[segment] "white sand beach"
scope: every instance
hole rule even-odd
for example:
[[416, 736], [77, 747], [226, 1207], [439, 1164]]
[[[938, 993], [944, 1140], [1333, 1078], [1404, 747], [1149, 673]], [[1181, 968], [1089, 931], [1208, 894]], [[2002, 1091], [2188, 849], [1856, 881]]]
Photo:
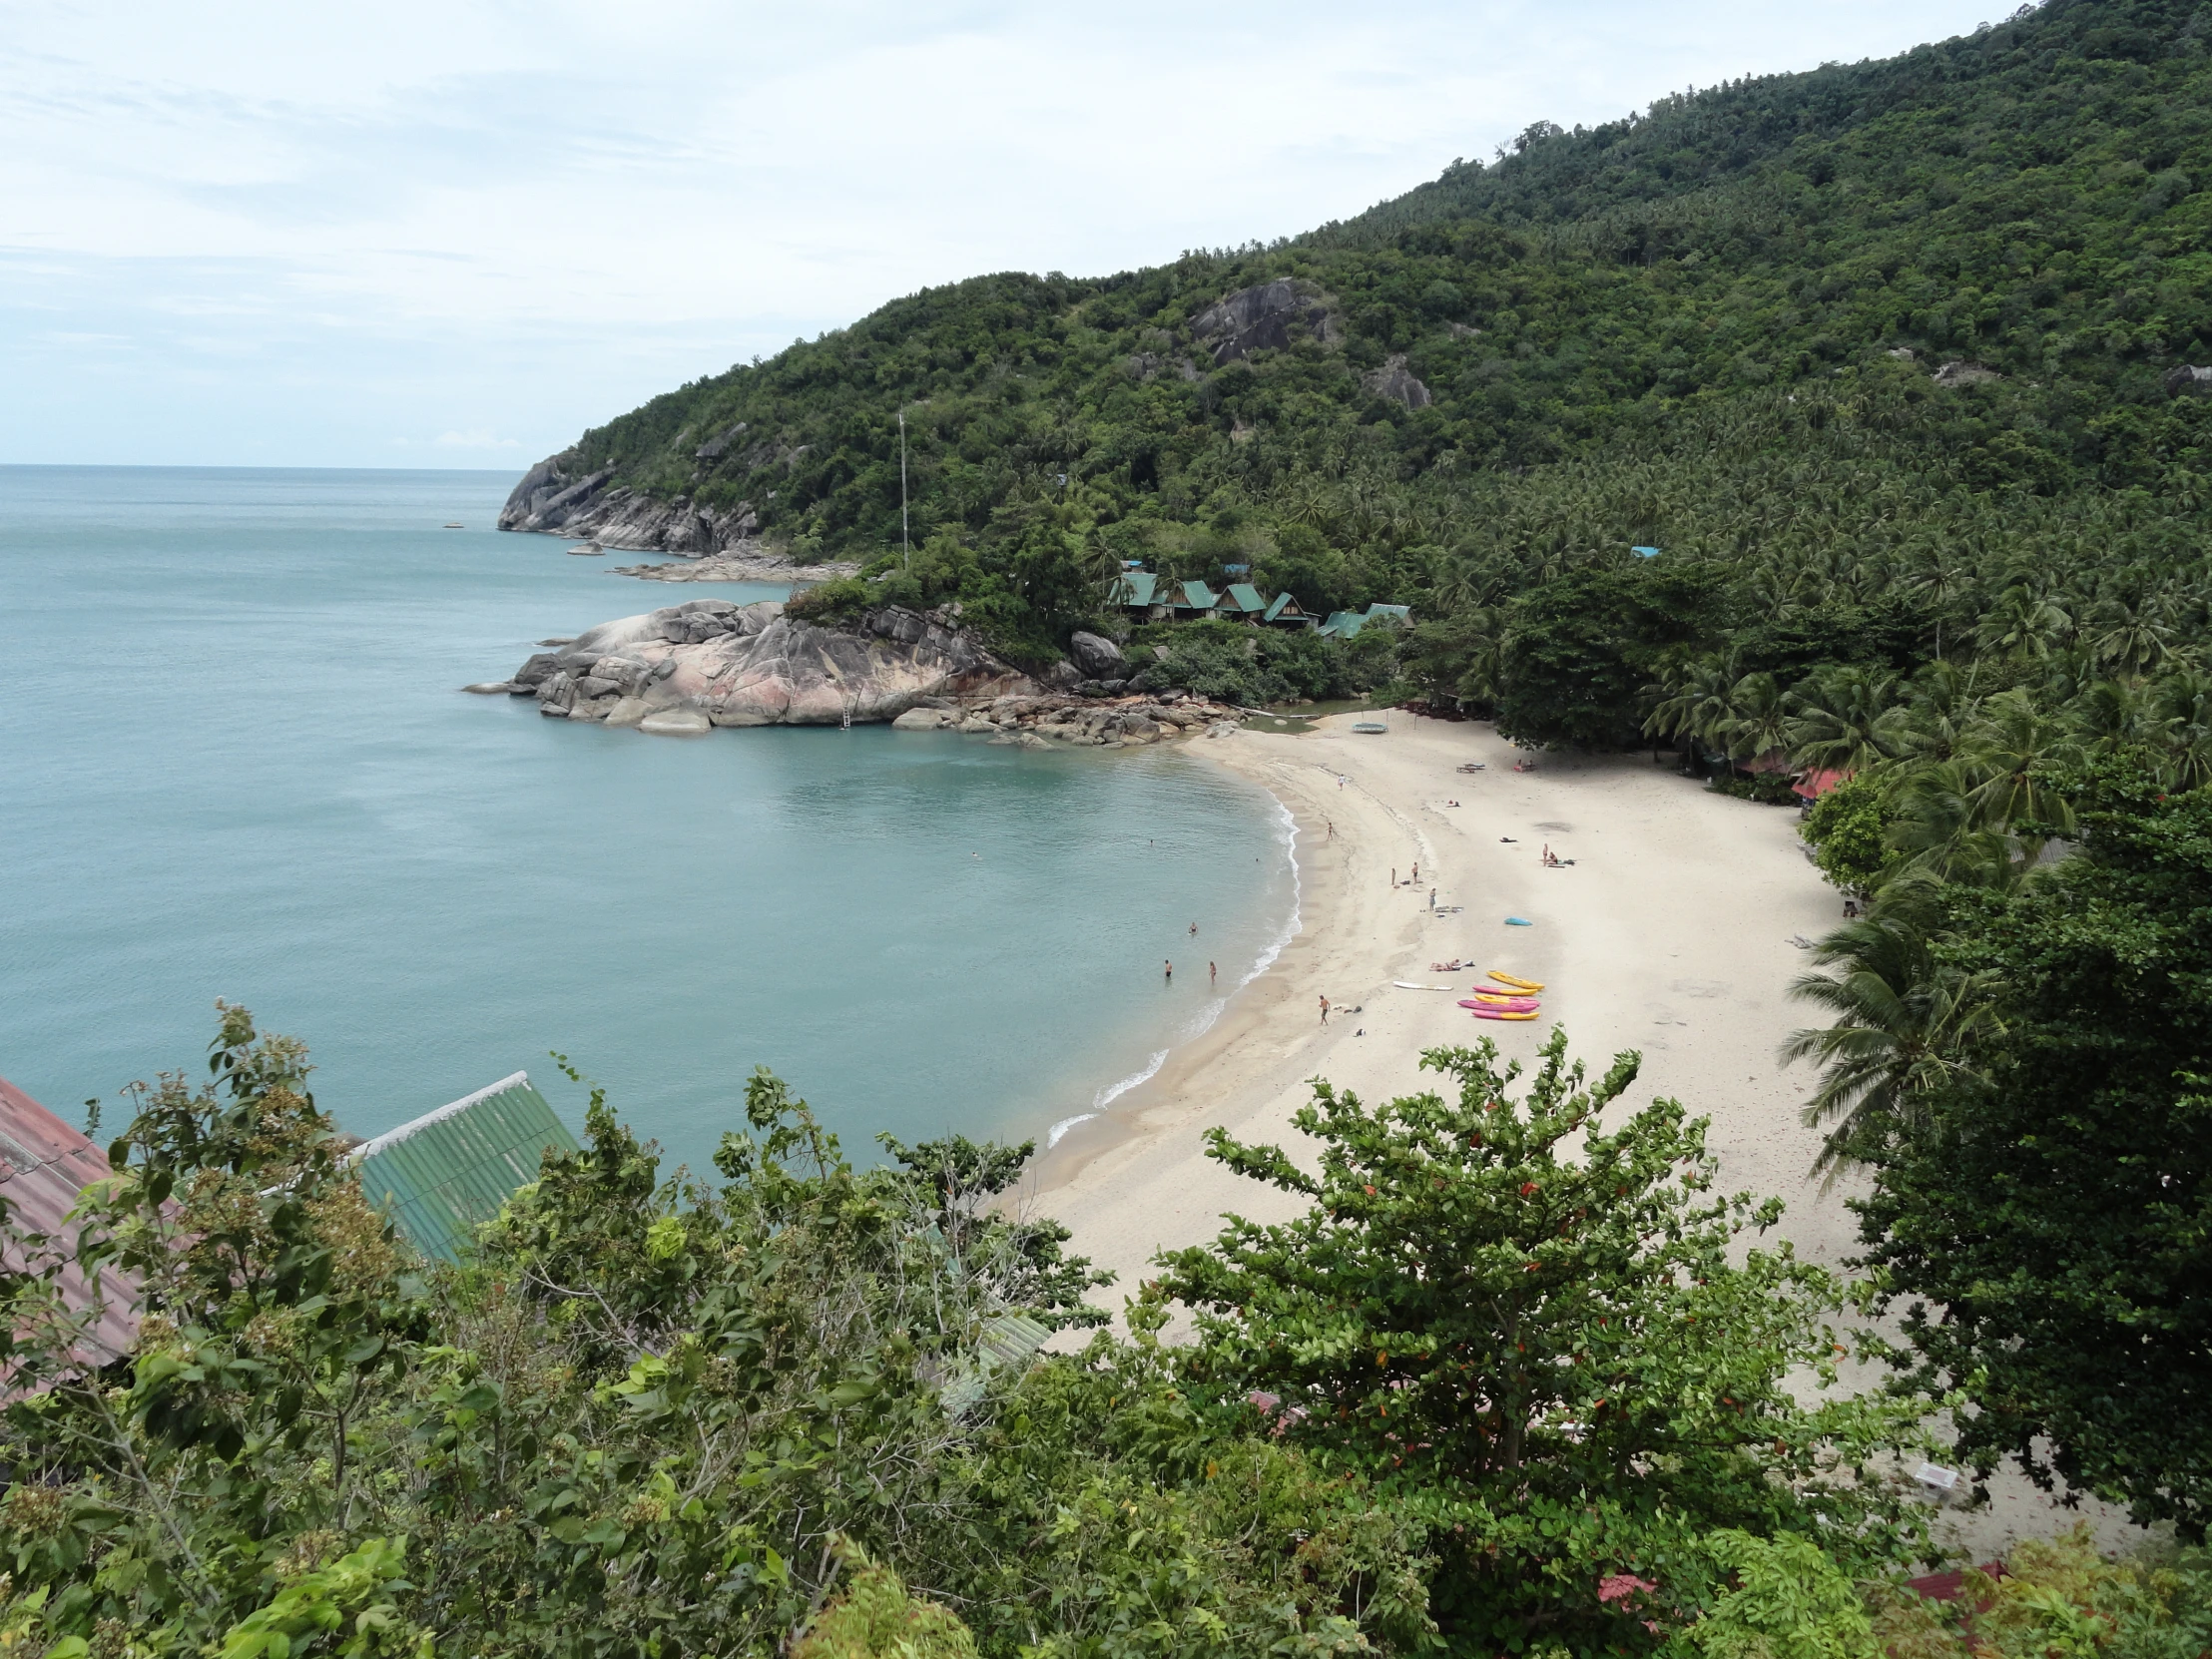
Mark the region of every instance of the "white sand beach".
[[[1242, 1139], [1296, 1140], [1290, 1120], [1317, 1075], [1372, 1101], [1435, 1086], [1417, 1062], [1423, 1049], [1493, 1036], [1505, 1057], [1532, 1056], [1557, 1023], [1595, 1074], [1622, 1048], [1644, 1055], [1632, 1103], [1670, 1095], [1712, 1122], [1709, 1138], [1725, 1188], [1782, 1196], [1789, 1208], [1780, 1229], [1806, 1258], [1840, 1269], [1857, 1244], [1847, 1182], [1826, 1193], [1810, 1171], [1821, 1137], [1799, 1119], [1814, 1073], [1778, 1064], [1778, 1046], [1809, 1014], [1785, 993], [1810, 960], [1792, 937], [1816, 938], [1841, 920], [1841, 901], [1806, 858], [1794, 812], [1724, 798], [1646, 757], [1534, 756], [1534, 772], [1514, 772], [1517, 753], [1486, 724], [1437, 722], [1393, 711], [1385, 735], [1355, 734], [1341, 715], [1298, 737], [1245, 731], [1197, 749], [1270, 789], [1297, 819], [1302, 930], [1206, 1034], [1170, 1055], [1157, 1076], [1066, 1136], [1039, 1164], [1029, 1202], [1072, 1227], [1075, 1248], [1121, 1276], [1111, 1304], [1141, 1281], [1155, 1252], [1209, 1240], [1226, 1210], [1268, 1220], [1289, 1213], [1290, 1197], [1233, 1176], [1203, 1155], [1202, 1131], [1220, 1124]], [[1991, 1511], [1944, 1517], [1957, 1546], [1985, 1558], [2013, 1535], [2050, 1532], [2071, 1522], [2022, 1479], [1999, 1477]], [[1456, 1003], [1494, 967], [1545, 984], [1541, 1020], [1521, 1023], [1476, 1020]], [[2090, 1504], [2099, 1532], [2116, 1543], [2128, 1531], [2121, 1516]], [[1429, 968], [1455, 956], [1473, 965], [1452, 975]], [[1541, 864], [1547, 844], [1566, 864]], [[1401, 989], [1398, 980], [1451, 990]]]

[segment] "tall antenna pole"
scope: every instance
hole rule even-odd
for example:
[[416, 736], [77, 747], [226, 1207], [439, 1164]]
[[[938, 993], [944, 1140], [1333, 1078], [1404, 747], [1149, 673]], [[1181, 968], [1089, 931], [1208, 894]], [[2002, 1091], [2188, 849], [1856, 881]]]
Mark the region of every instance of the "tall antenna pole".
[[904, 412], [902, 407], [897, 414], [900, 439], [901, 491], [902, 568], [910, 568], [910, 543], [908, 521], [907, 482], [907, 467]]

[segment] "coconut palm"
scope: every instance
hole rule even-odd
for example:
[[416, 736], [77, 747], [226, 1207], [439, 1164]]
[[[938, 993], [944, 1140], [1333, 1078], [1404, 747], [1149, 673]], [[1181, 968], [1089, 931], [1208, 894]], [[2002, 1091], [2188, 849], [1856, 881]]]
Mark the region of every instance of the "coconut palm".
[[1744, 762], [1786, 748], [1795, 719], [1787, 695], [1772, 674], [1754, 673], [1741, 677], [1730, 690], [1727, 715], [1715, 728], [1714, 737], [1733, 761]]
[[1993, 973], [1965, 974], [1939, 963], [1930, 945], [1939, 922], [1939, 883], [1926, 873], [1907, 873], [1890, 881], [1867, 916], [1846, 924], [1816, 946], [1815, 961], [1831, 971], [1803, 974], [1790, 993], [1835, 1015], [1834, 1024], [1797, 1031], [1780, 1050], [1784, 1064], [1810, 1058], [1821, 1066], [1821, 1082], [1803, 1114], [1807, 1125], [1829, 1127], [1816, 1167], [1830, 1176], [1927, 1127], [1927, 1106], [1934, 1091], [1972, 1075], [1966, 1057], [1972, 1038], [1993, 1023]]
[[2158, 685], [2154, 702], [2157, 740], [2161, 755], [2160, 780], [2171, 790], [2186, 791], [2212, 784], [2212, 676], [2192, 671], [2175, 675]]
[[1853, 664], [1822, 671], [1793, 694], [1797, 715], [1788, 728], [1788, 743], [1796, 759], [1804, 766], [1844, 773], [1862, 773], [1889, 756], [1896, 744], [1898, 680], [1887, 672]]
[[2061, 722], [2042, 713], [2021, 691], [2015, 689], [1987, 699], [1965, 746], [1961, 761], [1974, 782], [1969, 795], [1980, 827], [2007, 830], [2029, 821], [2050, 825], [2063, 832], [2072, 827], [2072, 809], [2054, 787], [2053, 772], [2078, 764], [2082, 748]]
[[1699, 659], [1680, 666], [1663, 684], [1661, 697], [1642, 727], [1647, 736], [1691, 740], [1716, 748], [1720, 746], [1715, 735], [1731, 716], [1731, 698], [1736, 678], [1728, 665], [1715, 659]]

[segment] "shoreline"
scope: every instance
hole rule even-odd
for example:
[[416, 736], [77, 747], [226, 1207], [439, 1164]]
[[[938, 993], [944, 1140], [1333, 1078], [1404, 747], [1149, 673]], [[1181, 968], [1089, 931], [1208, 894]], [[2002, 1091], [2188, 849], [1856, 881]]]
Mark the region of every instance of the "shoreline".
[[[1261, 1223], [1289, 1219], [1302, 1205], [1292, 1196], [1231, 1174], [1204, 1154], [1203, 1131], [1219, 1125], [1241, 1140], [1279, 1142], [1298, 1159], [1311, 1148], [1290, 1122], [1319, 1075], [1371, 1102], [1433, 1089], [1440, 1079], [1417, 1066], [1422, 1049], [1494, 1039], [1502, 1060], [1530, 1060], [1556, 1025], [1569, 1031], [1573, 1056], [1599, 1074], [1617, 1050], [1639, 1049], [1644, 1063], [1624, 1105], [1670, 1096], [1704, 1118], [1723, 1185], [1785, 1200], [1779, 1233], [1805, 1258], [1841, 1273], [1858, 1246], [1849, 1179], [1826, 1189], [1810, 1172], [1822, 1135], [1799, 1120], [1816, 1074], [1777, 1062], [1781, 1041], [1812, 1017], [1786, 991], [1810, 963], [1792, 937], [1819, 937], [1840, 921], [1841, 901], [1804, 856], [1796, 813], [1724, 798], [1644, 757], [1537, 756], [1535, 773], [1511, 772], [1517, 753], [1486, 723], [1437, 722], [1394, 711], [1385, 735], [1352, 735], [1350, 716], [1324, 717], [1309, 734], [1233, 733], [1202, 753], [1267, 790], [1296, 823], [1300, 927], [1228, 1000], [1209, 1028], [1169, 1047], [1151, 1074], [1039, 1154], [1018, 1196], [1023, 1210], [1053, 1216], [1074, 1234], [1068, 1248], [1118, 1275], [1094, 1300], [1117, 1313], [1156, 1253], [1211, 1241], [1229, 1211]], [[1986, 1510], [1942, 1512], [1938, 1536], [1983, 1560], [2016, 1537], [2059, 1532], [2075, 1518], [2013, 1471], [1997, 1471]], [[1455, 1003], [1493, 967], [1545, 983], [1543, 1018], [1527, 1023], [1476, 1022]], [[2120, 1512], [2086, 1498], [2079, 1511], [2109, 1548], [2138, 1535]], [[1456, 956], [1472, 965], [1449, 975], [1428, 966]], [[1572, 864], [1541, 865], [1545, 844]], [[1335, 1005], [1327, 1027], [1318, 1018], [1322, 994]]]

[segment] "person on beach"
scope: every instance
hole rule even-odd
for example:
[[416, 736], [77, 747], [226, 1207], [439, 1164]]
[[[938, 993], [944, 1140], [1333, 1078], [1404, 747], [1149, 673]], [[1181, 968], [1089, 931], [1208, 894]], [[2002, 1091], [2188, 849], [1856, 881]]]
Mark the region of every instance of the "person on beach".
[[1324, 993], [1319, 999], [1320, 1003], [1320, 1023], [1326, 1027], [1330, 1010], [1330, 1001]]
[[1166, 959], [1164, 969], [1164, 979], [1168, 982], [1172, 982], [1173, 965], [1171, 959]]
[[1410, 879], [1411, 883], [1417, 885], [1418, 881], [1418, 864], [1416, 862], [1412, 864], [1410, 872]]
[[1436, 889], [1431, 888], [1429, 893], [1428, 902], [1428, 906], [1432, 911], [1435, 906]]
[[1393, 888], [1399, 884], [1395, 872], [1394, 865], [1390, 871], [1390, 883]]
[[1210, 985], [1218, 980], [1218, 968], [1215, 962], [1209, 960], [1209, 971]]

